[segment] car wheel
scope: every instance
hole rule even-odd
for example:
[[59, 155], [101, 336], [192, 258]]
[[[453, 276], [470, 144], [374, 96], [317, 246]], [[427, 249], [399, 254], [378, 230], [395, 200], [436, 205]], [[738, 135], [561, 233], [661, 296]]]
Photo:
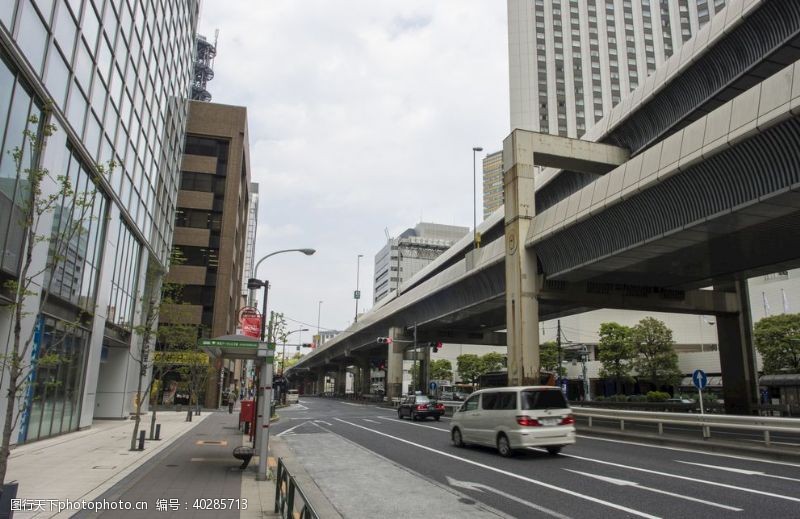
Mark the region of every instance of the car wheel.
[[434, 419], [435, 417], [435, 421], [440, 421], [440, 416], [435, 416]]
[[460, 429], [456, 428], [452, 430], [451, 436], [452, 442], [454, 446], [459, 447], [464, 447], [464, 444], [460, 430]]
[[399, 408], [397, 413], [398, 415], [398, 419], [403, 419], [403, 417], [402, 413], [400, 409]]
[[506, 435], [501, 433], [497, 439], [497, 448], [500, 455], [504, 457], [509, 457], [513, 455], [513, 450]]
[[418, 421], [419, 419], [418, 415], [416, 413], [412, 413], [411, 415], [411, 419], [414, 421]]
[[554, 456], [559, 454], [562, 448], [562, 446], [547, 446], [547, 450], [549, 454]]

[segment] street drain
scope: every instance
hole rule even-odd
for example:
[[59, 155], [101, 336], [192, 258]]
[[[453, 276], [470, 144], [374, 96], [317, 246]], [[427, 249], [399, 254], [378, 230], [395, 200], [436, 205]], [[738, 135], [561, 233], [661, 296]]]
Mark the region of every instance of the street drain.
[[225, 446], [227, 445], [227, 441], [211, 440], [199, 440], [195, 443], [198, 445], [214, 445]]
[[464, 497], [460, 498], [459, 497], [459, 501], [465, 504], [472, 505], [476, 504], [477, 503], [473, 500], [466, 498], [462, 498]]
[[174, 464], [167, 464], [166, 467], [177, 467], [180, 465]]
[[117, 467], [115, 466], [110, 466], [101, 465], [97, 466], [93, 466], [92, 468], [94, 469], [111, 470], [112, 470]]

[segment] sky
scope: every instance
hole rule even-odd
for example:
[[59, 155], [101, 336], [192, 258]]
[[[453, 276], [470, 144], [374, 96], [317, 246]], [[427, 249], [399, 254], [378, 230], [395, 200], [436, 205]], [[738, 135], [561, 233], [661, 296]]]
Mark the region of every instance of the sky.
[[473, 227], [473, 146], [485, 148], [477, 157], [477, 216], [482, 219], [481, 159], [488, 152], [499, 151], [509, 130], [507, 19], [506, 2], [499, 0], [204, 0], [197, 32], [212, 40], [219, 29], [214, 79], [207, 85], [214, 102], [247, 107], [252, 181], [261, 184], [255, 261], [273, 251], [296, 248], [315, 248], [317, 254], [285, 253], [264, 260], [256, 276], [271, 281], [268, 309], [285, 314], [290, 330], [310, 328], [300, 335], [302, 342], [310, 342], [317, 328], [343, 330], [355, 320], [354, 292], [357, 282], [361, 291], [359, 313], [372, 307], [374, 256], [386, 243], [386, 233], [393, 237], [422, 221]]

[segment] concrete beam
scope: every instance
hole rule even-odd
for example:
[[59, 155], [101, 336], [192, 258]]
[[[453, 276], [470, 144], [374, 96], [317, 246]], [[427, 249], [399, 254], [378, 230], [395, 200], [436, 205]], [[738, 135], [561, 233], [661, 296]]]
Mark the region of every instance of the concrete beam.
[[610, 145], [530, 131], [517, 129], [510, 134], [504, 142], [503, 160], [504, 172], [521, 163], [547, 167], [552, 167], [572, 171], [596, 174], [603, 174], [626, 162], [629, 158], [630, 154], [628, 150]]
[[705, 315], [736, 314], [740, 308], [739, 299], [735, 293], [715, 290], [693, 290], [689, 291], [667, 290], [657, 287], [644, 287], [612, 284], [548, 282], [539, 294], [539, 302], [560, 306], [571, 305], [582, 307], [666, 312]]

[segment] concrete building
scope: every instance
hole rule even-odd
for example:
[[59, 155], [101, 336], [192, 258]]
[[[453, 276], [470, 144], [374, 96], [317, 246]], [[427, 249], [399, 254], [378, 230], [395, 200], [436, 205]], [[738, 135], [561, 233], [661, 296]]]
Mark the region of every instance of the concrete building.
[[482, 159], [483, 173], [483, 218], [485, 219], [496, 210], [503, 206], [504, 202], [503, 170], [502, 165], [502, 151], [498, 151], [487, 155]]
[[421, 222], [413, 228], [408, 229], [395, 238], [390, 238], [385, 246], [375, 255], [374, 302], [378, 302], [392, 292], [396, 291], [403, 281], [409, 279], [416, 273], [446, 250], [459, 239], [469, 232], [469, 228], [432, 223]]
[[724, 9], [726, 0], [508, 0], [508, 23], [511, 130], [519, 128], [578, 138], [659, 67], [717, 13]]
[[[19, 222], [26, 179], [18, 176], [9, 151], [20, 145], [28, 117], [35, 116], [56, 128], [43, 153], [25, 166], [48, 168], [52, 175], [69, 175], [79, 195], [86, 194], [92, 202], [82, 215], [75, 198], [62, 200], [56, 210], [45, 214], [39, 230], [54, 236], [65, 221], [82, 221], [82, 231], [57, 255], [69, 258], [52, 269], [55, 247], [45, 242], [36, 245], [31, 272], [43, 273], [30, 279], [38, 289], [26, 301], [29, 311], [20, 324], [25, 338], [34, 337], [23, 361], [35, 364], [43, 355], [57, 354], [61, 360], [57, 365], [39, 365], [33, 372], [33, 382], [23, 399], [23, 413], [11, 441], [25, 442], [69, 432], [91, 425], [93, 417], [126, 418], [132, 410], [140, 371], [136, 358], [142, 353], [142, 338], [133, 329], [144, 321], [144, 303], [159, 284], [157, 272], [166, 266], [172, 239], [183, 142], [199, 1], [160, 0], [87, 2], [8, 0], [0, 2], [0, 180], [0, 281], [18, 280], [23, 256], [23, 235]], [[0, 313], [0, 354], [10, 349], [13, 322], [10, 308], [3, 304]], [[111, 173], [101, 174], [96, 164], [116, 163]], [[1, 391], [5, 396], [9, 376], [3, 373]], [[42, 137], [43, 124], [28, 128]], [[43, 187], [46, 193], [56, 188], [48, 179]], [[0, 416], [5, 416], [6, 398], [0, 402]], [[7, 304], [14, 295], [3, 293], [0, 297]]]
[[[206, 337], [216, 337], [236, 333], [247, 242], [247, 220], [250, 201], [250, 164], [246, 108], [191, 100], [182, 166], [180, 190], [178, 194], [173, 247], [180, 252], [185, 260], [184, 264], [172, 266], [167, 276], [167, 281], [183, 284], [183, 301], [189, 304], [188, 311], [192, 316], [192, 324], [202, 325], [201, 334]], [[238, 386], [239, 371], [230, 360], [228, 365], [215, 367], [224, 370], [219, 379], [210, 381], [206, 395], [206, 406], [213, 407], [218, 400], [216, 392], [222, 378], [223, 387]]]

